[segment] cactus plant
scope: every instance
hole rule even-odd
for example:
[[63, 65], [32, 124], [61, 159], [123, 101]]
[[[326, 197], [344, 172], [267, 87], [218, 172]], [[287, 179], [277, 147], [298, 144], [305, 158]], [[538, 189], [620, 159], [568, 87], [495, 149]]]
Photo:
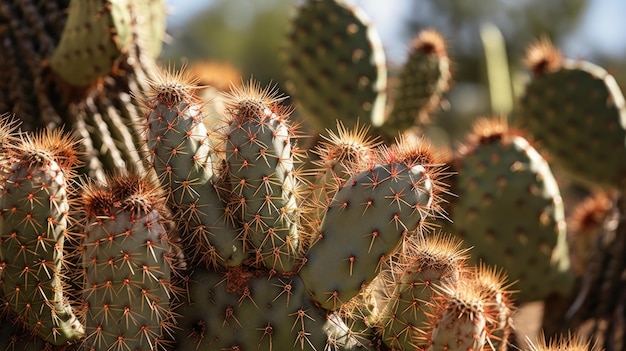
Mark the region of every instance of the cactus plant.
[[75, 86], [86, 86], [94, 84], [100, 79], [115, 69], [116, 62], [121, 58], [121, 53], [126, 50], [131, 41], [131, 13], [127, 10], [131, 2], [122, 1], [90, 0], [88, 1], [71, 1], [68, 9], [69, 13], [61, 39], [56, 49], [50, 59], [50, 64], [52, 71], [59, 75], [65, 82]]
[[[568, 297], [574, 284], [574, 277], [571, 270], [566, 235], [565, 215], [559, 188], [547, 162], [525, 138], [498, 119], [480, 119], [475, 124], [473, 132], [469, 135], [466, 149], [455, 162], [458, 173], [451, 191], [459, 196], [451, 203], [450, 218], [452, 222], [450, 230], [463, 239], [465, 245], [474, 247], [473, 254], [469, 261], [473, 266], [480, 260], [489, 265], [503, 268], [511, 280], [518, 281], [516, 288], [521, 289], [516, 298], [519, 302], [541, 300], [554, 291]], [[532, 266], [537, 271], [544, 272], [542, 278], [534, 280], [527, 270]]]
[[375, 160], [366, 168], [354, 173], [336, 193], [321, 223], [319, 239], [315, 242], [305, 257], [305, 261], [300, 273], [314, 300], [330, 310], [334, 310], [357, 294], [363, 285], [372, 281], [377, 272], [376, 268], [397, 248], [403, 237], [419, 229], [432, 207], [433, 199], [433, 180], [437, 177], [436, 173], [429, 172], [421, 163], [411, 159], [403, 159], [396, 149], [383, 149]]
[[[460, 174], [451, 177], [426, 141], [410, 137], [405, 129], [414, 127], [412, 116], [425, 116], [431, 107], [413, 106], [418, 112], [401, 112], [405, 90], [401, 88], [388, 122], [385, 142], [400, 134], [395, 145], [383, 145], [370, 136], [384, 120], [385, 76], [382, 52], [373, 29], [356, 8], [331, 0], [309, 0], [298, 8], [286, 50], [289, 84], [299, 116], [314, 118], [316, 128], [336, 127], [313, 152], [317, 157], [301, 163], [300, 133], [280, 95], [251, 81], [219, 97], [225, 104], [212, 110], [211, 101], [200, 102], [193, 79], [154, 68], [163, 28], [161, 1], [124, 2], [100, 1], [103, 17], [86, 19], [78, 10], [97, 2], [72, 2], [67, 17], [62, 14], [69, 2], [22, 0], [18, 6], [0, 4], [1, 17], [10, 18], [0, 37], [8, 49], [0, 68], [0, 105], [2, 111], [24, 112], [24, 129], [29, 130], [40, 122], [52, 128], [66, 122], [79, 134], [87, 156], [71, 152], [53, 137], [17, 135], [10, 121], [0, 127], [1, 225], [20, 228], [0, 231], [0, 274], [2, 347], [32, 349], [264, 349], [404, 350], [433, 348], [482, 348], [486, 344], [503, 351], [510, 345], [512, 297], [501, 276], [483, 265], [473, 268], [456, 261], [494, 263], [517, 282], [518, 303], [540, 298], [554, 289], [569, 293], [573, 278], [568, 268], [559, 192], [547, 166], [526, 140], [491, 122], [451, 167]], [[603, 71], [586, 63], [575, 69], [545, 45], [527, 58], [535, 75], [515, 117], [554, 115], [552, 109], [595, 111], [610, 117], [608, 137], [600, 143], [599, 128], [580, 138], [578, 122], [567, 124], [563, 135], [596, 142], [582, 156], [591, 160], [607, 148], [623, 155], [622, 107], [617, 87]], [[614, 322], [605, 334], [608, 344], [620, 348], [621, 285], [624, 222], [611, 227], [625, 206], [619, 196], [606, 217], [600, 248], [586, 268], [581, 294], [569, 314], [597, 315]], [[70, 191], [56, 183], [41, 188], [55, 197], [39, 198], [32, 190], [20, 204], [37, 208], [54, 201], [57, 220], [28, 214], [20, 222], [17, 206], [7, 205], [33, 177], [18, 174], [30, 154], [37, 161], [51, 164], [39, 173], [66, 172], [77, 155], [89, 162], [81, 171], [90, 176]], [[106, 22], [92, 42], [106, 42], [108, 54], [79, 63], [81, 82], [70, 82], [71, 62], [63, 60], [71, 43], [79, 52], [90, 43], [69, 41], [72, 26], [91, 20]], [[432, 229], [438, 225], [463, 238], [470, 251], [452, 249], [447, 261], [423, 265], [433, 254], [417, 247], [443, 236]], [[50, 303], [17, 301], [35, 276], [28, 261], [38, 260], [55, 278], [41, 284]], [[565, 96], [545, 110], [545, 99], [559, 95], [552, 83], [571, 82], [563, 92], [575, 92], [597, 72], [604, 78], [591, 83], [589, 109], [572, 108], [577, 101]], [[615, 187], [621, 179], [621, 168], [605, 163], [586, 181]], [[29, 227], [48, 229], [56, 238], [15, 246]], [[75, 217], [82, 223], [77, 247], [66, 245], [66, 223]], [[430, 66], [447, 78], [446, 58], [429, 56]], [[180, 235], [189, 259], [179, 266], [176, 241]], [[118, 33], [103, 31], [118, 14], [125, 22]], [[538, 284], [529, 273], [530, 263], [549, 278]], [[449, 273], [423, 277], [450, 262], [456, 263]], [[55, 145], [32, 153], [33, 139]], [[434, 94], [438, 99], [448, 83], [439, 79]], [[82, 206], [56, 198], [82, 196]], [[582, 178], [596, 170], [570, 167]], [[84, 284], [80, 295], [70, 294], [77, 280]], [[67, 250], [82, 258], [77, 263], [64, 255]], [[84, 306], [78, 318], [71, 310], [74, 305]], [[443, 213], [443, 200], [451, 202], [449, 214]], [[490, 240], [494, 232], [514, 234]], [[44, 23], [29, 30], [23, 23]], [[497, 244], [506, 244], [504, 259]], [[140, 140], [142, 123], [147, 143]], [[104, 168], [117, 171], [104, 177]], [[552, 141], [541, 140], [549, 149]]]
[[298, 212], [299, 182], [296, 165], [297, 157], [297, 148], [294, 144], [296, 136], [294, 127], [289, 124], [289, 110], [277, 104], [282, 100], [269, 90], [263, 90], [252, 81], [248, 84], [234, 91], [229, 97], [227, 104], [227, 127], [223, 132], [229, 181], [231, 185], [230, 203], [233, 213], [241, 219], [243, 226], [240, 234], [247, 251], [254, 255], [255, 264], [281, 272], [287, 272], [294, 269], [299, 253], [299, 217]]

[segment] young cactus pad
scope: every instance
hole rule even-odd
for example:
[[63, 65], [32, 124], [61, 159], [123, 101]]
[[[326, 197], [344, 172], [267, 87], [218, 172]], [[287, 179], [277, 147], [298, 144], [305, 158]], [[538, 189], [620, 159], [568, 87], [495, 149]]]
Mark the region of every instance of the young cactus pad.
[[461, 243], [457, 238], [439, 232], [426, 234], [422, 236], [412, 236], [407, 239], [401, 249], [397, 252], [388, 269], [383, 276], [384, 283], [390, 290], [386, 296], [374, 296], [378, 312], [369, 317], [372, 322], [381, 333], [383, 342], [393, 350], [409, 350], [417, 348], [424, 348], [428, 345], [421, 339], [424, 329], [427, 324], [431, 310], [429, 303], [432, 298], [441, 294], [440, 290], [443, 285], [453, 286], [462, 278], [462, 274], [466, 269], [467, 249], [461, 249]]
[[409, 56], [398, 79], [398, 83], [394, 88], [395, 95], [393, 108], [383, 127], [391, 135], [409, 128], [417, 123], [424, 123], [428, 121], [428, 114], [439, 106], [444, 94], [449, 89], [452, 76], [450, 69], [450, 60], [447, 54], [445, 39], [439, 32], [432, 29], [422, 31], [413, 39]]
[[68, 198], [68, 182], [73, 176], [72, 167], [76, 161], [75, 140], [61, 133], [48, 131], [33, 136], [25, 135], [19, 145], [6, 156], [12, 161], [7, 179], [3, 183], [3, 191], [0, 197], [0, 290], [12, 312], [17, 315], [17, 320], [47, 342], [60, 345], [82, 338], [84, 331], [68, 300], [66, 288], [63, 281], [64, 245], [68, 228], [68, 213], [70, 209]]

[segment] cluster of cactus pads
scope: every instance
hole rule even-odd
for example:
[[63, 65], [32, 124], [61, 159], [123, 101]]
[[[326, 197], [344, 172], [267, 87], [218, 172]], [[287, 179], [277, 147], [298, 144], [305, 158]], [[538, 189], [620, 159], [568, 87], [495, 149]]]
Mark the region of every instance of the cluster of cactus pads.
[[424, 141], [403, 140], [389, 147], [365, 138], [365, 129], [350, 131], [342, 127], [317, 149], [321, 157], [309, 178], [303, 172], [296, 128], [290, 120], [290, 110], [276, 93], [251, 82], [227, 96], [226, 121], [207, 129], [202, 102], [195, 94], [195, 86], [181, 74], [165, 73], [152, 83], [146, 99], [145, 133], [153, 172], [143, 175], [119, 171], [100, 181], [77, 177], [77, 140], [62, 132], [22, 133], [9, 118], [3, 126], [0, 258], [3, 313], [13, 323], [2, 323], [3, 333], [13, 333], [4, 343], [12, 347], [38, 347], [42, 342], [59, 347], [82, 347], [92, 350], [126, 349], [145, 350], [172, 346], [181, 349], [301, 349], [305, 350], [375, 348], [377, 337], [391, 349], [403, 350], [422, 345], [482, 345], [496, 342], [497, 330], [509, 330], [510, 304], [503, 280], [486, 269], [473, 269], [465, 263], [465, 253], [453, 238], [431, 231], [423, 224], [438, 216], [443, 171]]
[[[602, 193], [574, 212], [577, 236], [570, 235], [560, 186], [550, 167], [555, 164], [574, 178], [611, 190], [623, 186], [625, 102], [617, 84], [605, 70], [589, 63], [564, 59], [546, 39], [530, 47], [525, 61], [533, 76], [514, 112], [515, 128], [504, 118], [480, 118], [461, 146], [447, 157], [423, 135], [450, 84], [451, 75], [444, 37], [430, 29], [415, 37], [407, 63], [388, 91], [392, 101], [387, 110], [387, 74], [382, 47], [373, 28], [359, 9], [337, 0], [310, 0], [301, 5], [285, 43], [287, 88], [296, 100], [293, 108], [277, 90], [252, 81], [232, 85], [229, 92], [206, 100], [192, 71], [159, 69], [152, 63], [160, 47], [163, 11], [160, 1], [68, 1], [69, 13], [56, 47], [46, 46], [44, 72], [52, 73], [66, 93], [80, 90], [85, 100], [58, 108], [54, 115], [74, 117], [76, 134], [47, 128], [36, 131], [5, 114], [0, 125], [0, 350], [415, 350], [448, 351], [525, 349], [515, 337], [514, 318], [518, 304], [551, 299], [545, 314], [567, 315], [571, 326], [591, 315], [615, 322], [608, 332], [594, 331], [616, 350], [622, 350], [617, 314], [621, 307], [624, 234], [623, 204]], [[591, 344], [576, 335], [545, 343], [543, 339], [527, 347], [531, 350], [590, 350]], [[326, 131], [312, 147], [293, 114], [294, 109], [317, 129]], [[101, 164], [93, 167], [94, 145], [113, 167], [106, 175]], [[589, 253], [598, 231], [605, 234], [599, 252]], [[80, 122], [94, 125], [103, 133], [82, 130]], [[549, 165], [532, 139], [551, 155]], [[115, 73], [125, 68], [130, 72], [126, 80]], [[1, 11], [25, 12], [0, 6]]]

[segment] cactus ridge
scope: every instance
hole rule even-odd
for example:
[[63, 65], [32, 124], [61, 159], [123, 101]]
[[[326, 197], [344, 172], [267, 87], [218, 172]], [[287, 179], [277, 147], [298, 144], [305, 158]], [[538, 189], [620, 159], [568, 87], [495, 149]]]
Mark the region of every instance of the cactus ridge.
[[0, 198], [0, 265], [1, 291], [7, 305], [23, 325], [49, 343], [60, 345], [82, 338], [84, 331], [68, 299], [67, 287], [63, 280], [65, 276], [64, 268], [65, 260], [64, 245], [68, 230], [68, 216], [70, 208], [68, 197], [68, 182], [73, 176], [72, 166], [76, 160], [76, 140], [61, 131], [55, 132], [43, 131], [34, 135], [22, 135], [20, 142], [6, 156], [11, 164]]

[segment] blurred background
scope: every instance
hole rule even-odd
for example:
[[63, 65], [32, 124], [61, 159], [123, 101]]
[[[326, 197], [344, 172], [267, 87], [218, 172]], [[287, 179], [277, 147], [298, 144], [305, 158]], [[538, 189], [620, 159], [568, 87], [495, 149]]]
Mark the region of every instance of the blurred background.
[[[524, 52], [529, 43], [546, 36], [561, 49], [565, 57], [585, 59], [605, 67], [623, 87], [626, 81], [626, 0], [419, 0], [347, 0], [363, 9], [377, 29], [385, 49], [390, 75], [397, 71], [407, 57], [409, 42], [418, 31], [425, 28], [435, 28], [447, 37], [449, 53], [454, 62], [454, 81], [452, 89], [448, 94], [449, 107], [438, 114], [473, 117], [490, 113], [485, 57], [480, 34], [481, 26], [493, 24], [502, 32], [514, 87], [522, 85], [524, 72], [521, 65]], [[298, 0], [168, 0], [170, 11], [168, 19], [168, 37], [161, 59], [162, 63], [176, 66], [200, 61], [227, 62], [240, 71], [245, 81], [252, 76], [263, 84], [275, 83], [284, 92], [284, 77], [280, 59], [280, 49]]]

